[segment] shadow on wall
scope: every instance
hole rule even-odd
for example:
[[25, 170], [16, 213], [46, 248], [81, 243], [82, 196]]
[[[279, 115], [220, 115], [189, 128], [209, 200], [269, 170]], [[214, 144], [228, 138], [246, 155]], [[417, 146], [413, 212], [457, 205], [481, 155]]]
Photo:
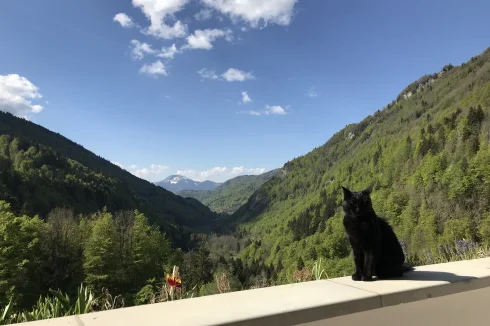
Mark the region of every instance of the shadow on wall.
[[[414, 270], [409, 272], [408, 272], [401, 277], [389, 279], [385, 279], [391, 281], [395, 280], [416, 281], [442, 281], [452, 283], [467, 281], [478, 278], [471, 276], [463, 276], [452, 273], [440, 271], [420, 271]], [[376, 280], [379, 281], [384, 281], [382, 280]]]

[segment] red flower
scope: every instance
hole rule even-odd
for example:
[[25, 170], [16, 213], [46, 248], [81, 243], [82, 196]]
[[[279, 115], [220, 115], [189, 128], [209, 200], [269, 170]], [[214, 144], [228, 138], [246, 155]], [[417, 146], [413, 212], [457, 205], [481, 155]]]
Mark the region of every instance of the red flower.
[[182, 283], [181, 279], [180, 279], [176, 277], [171, 276], [167, 274], [166, 279], [167, 285], [170, 287], [175, 287], [180, 288]]

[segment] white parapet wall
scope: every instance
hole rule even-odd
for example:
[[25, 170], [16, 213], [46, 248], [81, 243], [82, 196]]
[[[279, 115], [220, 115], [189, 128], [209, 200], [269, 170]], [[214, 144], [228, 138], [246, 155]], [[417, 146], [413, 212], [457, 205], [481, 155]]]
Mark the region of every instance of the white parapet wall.
[[[490, 325], [490, 258], [478, 259], [417, 267], [400, 279], [386, 280], [370, 282], [355, 282], [348, 277], [308, 282], [208, 296], [176, 301], [118, 309], [28, 323], [33, 326], [41, 326], [82, 325], [86, 326], [129, 325], [179, 325], [183, 326], [210, 325], [298, 325], [302, 324], [317, 325], [357, 325], [361, 322], [365, 325], [426, 325], [444, 325], [461, 324], [457, 317], [463, 318], [466, 311], [459, 313], [465, 302], [474, 307], [478, 306], [478, 315], [472, 314], [472, 320], [465, 320], [465, 325]], [[431, 303], [435, 304], [432, 309], [446, 314], [428, 323], [429, 318], [437, 318], [430, 310], [423, 321], [419, 313], [427, 310]]]

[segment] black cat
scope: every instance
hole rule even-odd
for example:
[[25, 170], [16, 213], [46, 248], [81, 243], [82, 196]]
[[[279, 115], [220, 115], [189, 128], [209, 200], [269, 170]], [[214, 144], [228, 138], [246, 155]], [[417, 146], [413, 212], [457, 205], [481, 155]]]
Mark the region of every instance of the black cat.
[[353, 250], [355, 266], [355, 274], [351, 275], [354, 281], [372, 281], [374, 275], [379, 279], [395, 277], [400, 276], [404, 273], [412, 269], [409, 265], [404, 264], [405, 258], [402, 248], [394, 232], [389, 224], [383, 219], [377, 216], [372, 206], [371, 200], [369, 196], [372, 190], [372, 185], [366, 189], [358, 192], [353, 192], [343, 187], [344, 197], [343, 204], [344, 218], [343, 223]]

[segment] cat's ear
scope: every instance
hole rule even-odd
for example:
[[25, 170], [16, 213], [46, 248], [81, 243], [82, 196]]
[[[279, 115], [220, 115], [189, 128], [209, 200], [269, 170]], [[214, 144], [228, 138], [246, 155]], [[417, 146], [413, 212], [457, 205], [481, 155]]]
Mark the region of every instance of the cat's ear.
[[360, 192], [363, 193], [365, 195], [370, 195], [372, 191], [373, 186], [372, 184], [370, 185], [365, 189]]
[[344, 195], [344, 199], [348, 199], [353, 197], [351, 196], [353, 195], [351, 191], [346, 188], [342, 186], [341, 186], [343, 190]]

